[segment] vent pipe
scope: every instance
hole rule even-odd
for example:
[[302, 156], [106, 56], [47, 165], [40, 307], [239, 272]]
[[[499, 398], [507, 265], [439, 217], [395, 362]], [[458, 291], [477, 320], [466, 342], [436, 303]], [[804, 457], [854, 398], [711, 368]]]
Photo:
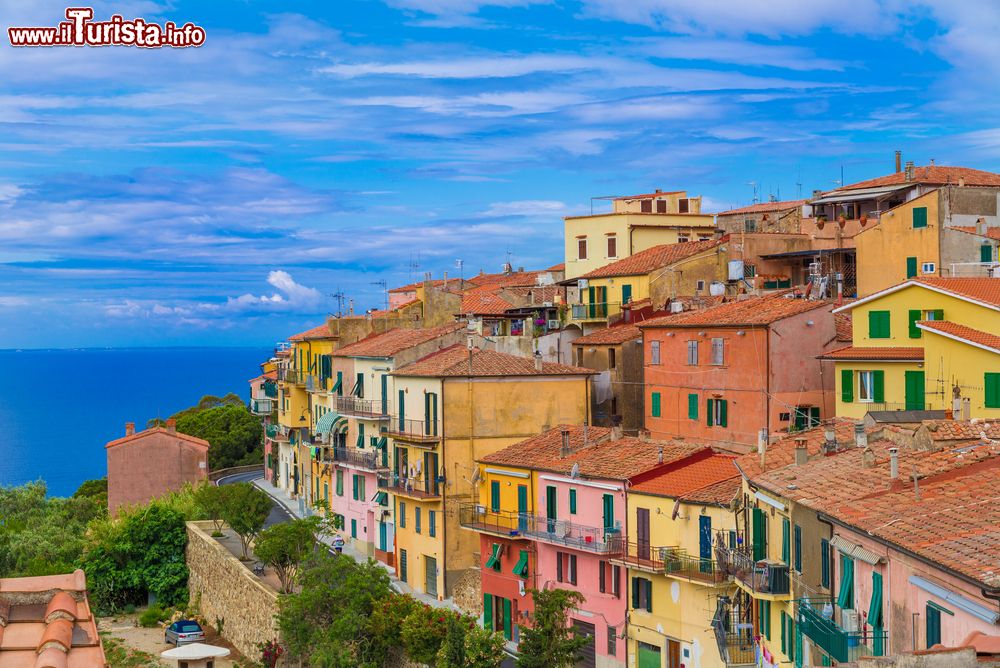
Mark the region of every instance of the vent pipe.
[[828, 452], [834, 452], [837, 448], [836, 433], [834, 428], [832, 425], [828, 425], [824, 430], [824, 449]]
[[570, 433], [568, 429], [562, 429], [561, 434], [562, 442], [560, 454], [563, 457], [569, 456], [571, 454], [570, 439]]
[[661, 445], [658, 449], [658, 457], [657, 455], [658, 464], [662, 464], [664, 460], [664, 451], [662, 446]]
[[899, 450], [897, 447], [889, 448], [890, 460], [890, 478], [895, 481], [899, 476]]
[[859, 448], [868, 448], [868, 438], [865, 430], [865, 426], [863, 422], [859, 422], [854, 425], [855, 445]]
[[914, 174], [915, 170], [913, 161], [907, 161], [905, 168], [905, 182], [912, 182], [914, 179]]

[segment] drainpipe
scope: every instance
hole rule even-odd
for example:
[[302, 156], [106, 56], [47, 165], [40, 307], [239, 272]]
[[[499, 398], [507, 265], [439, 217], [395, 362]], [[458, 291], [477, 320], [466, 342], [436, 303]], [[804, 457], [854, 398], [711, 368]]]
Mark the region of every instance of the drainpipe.
[[[447, 595], [447, 565], [448, 561], [447, 548], [447, 491], [448, 477], [442, 488], [442, 519], [441, 523], [442, 531], [442, 560], [443, 564], [442, 576], [443, 594], [446, 599]], [[441, 384], [440, 438], [441, 465], [446, 467], [447, 461], [445, 454], [445, 445], [446, 441], [444, 428], [445, 422], [444, 418], [445, 402], [445, 390], [446, 382], [442, 377]]]

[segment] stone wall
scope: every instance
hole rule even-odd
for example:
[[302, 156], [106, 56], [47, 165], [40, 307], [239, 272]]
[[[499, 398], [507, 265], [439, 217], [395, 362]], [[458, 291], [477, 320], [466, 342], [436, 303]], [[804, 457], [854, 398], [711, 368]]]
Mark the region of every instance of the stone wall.
[[188, 544], [186, 550], [186, 561], [190, 571], [188, 586], [191, 601], [199, 601], [201, 614], [210, 623], [214, 624], [216, 618], [224, 618], [224, 636], [249, 659], [257, 655], [256, 644], [278, 637], [275, 618], [278, 612], [277, 592], [263, 583], [223, 546], [211, 538], [212, 521], [187, 522]]

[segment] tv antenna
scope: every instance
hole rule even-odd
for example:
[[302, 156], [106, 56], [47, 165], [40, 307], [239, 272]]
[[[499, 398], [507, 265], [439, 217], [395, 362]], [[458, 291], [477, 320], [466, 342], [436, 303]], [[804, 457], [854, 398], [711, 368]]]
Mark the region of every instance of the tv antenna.
[[411, 282], [412, 282], [414, 274], [419, 270], [420, 266], [420, 255], [418, 251], [416, 259], [415, 261], [412, 252], [411, 252], [408, 266], [409, 270], [409, 277]]
[[344, 308], [344, 304], [347, 297], [345, 293], [344, 293], [338, 288], [337, 292], [331, 294], [330, 297], [337, 302], [337, 310], [336, 317], [340, 318], [343, 316]]
[[460, 275], [460, 281], [464, 281], [464, 259], [456, 259], [455, 264], [456, 267], [459, 271]]
[[384, 301], [386, 310], [388, 310], [388, 303], [389, 301], [386, 280], [382, 279], [378, 281], [371, 282], [371, 285], [379, 286], [384, 294]]
[[759, 185], [756, 181], [747, 182], [747, 185], [751, 186], [753, 193], [752, 204], [757, 204], [759, 201]]

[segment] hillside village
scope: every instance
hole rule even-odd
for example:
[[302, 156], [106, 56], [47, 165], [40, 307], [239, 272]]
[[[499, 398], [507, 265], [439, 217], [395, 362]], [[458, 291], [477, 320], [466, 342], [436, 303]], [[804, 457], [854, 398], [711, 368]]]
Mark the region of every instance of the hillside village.
[[502, 634], [512, 657], [533, 618], [532, 590], [566, 588], [581, 592], [584, 602], [570, 615], [574, 632], [588, 638], [580, 665], [608, 667], [818, 666], [876, 660], [895, 665], [966, 647], [983, 660], [998, 653], [1000, 438], [1000, 174], [962, 167], [904, 164], [897, 152], [894, 172], [793, 201], [773, 200], [723, 212], [705, 212], [700, 195], [661, 190], [611, 199], [609, 212], [564, 218], [564, 262], [538, 270], [513, 267], [469, 277], [435, 276], [387, 290], [387, 308], [339, 315], [288, 337], [251, 383], [251, 408], [265, 423], [265, 486], [297, 514], [333, 518], [352, 554], [380, 562], [403, 592], [476, 615], [485, 627]]

